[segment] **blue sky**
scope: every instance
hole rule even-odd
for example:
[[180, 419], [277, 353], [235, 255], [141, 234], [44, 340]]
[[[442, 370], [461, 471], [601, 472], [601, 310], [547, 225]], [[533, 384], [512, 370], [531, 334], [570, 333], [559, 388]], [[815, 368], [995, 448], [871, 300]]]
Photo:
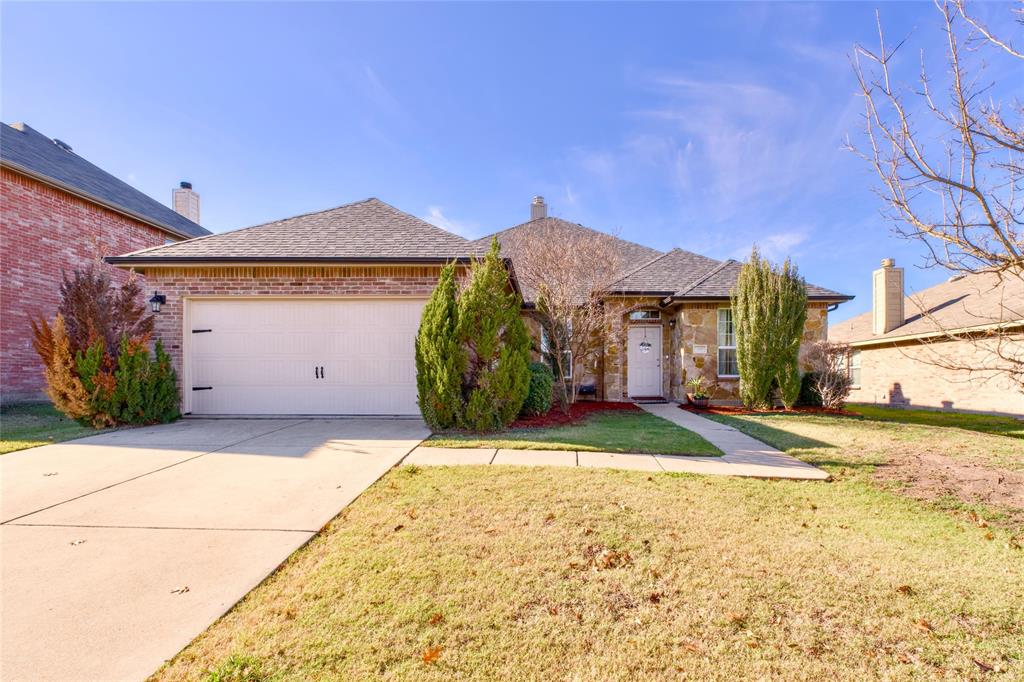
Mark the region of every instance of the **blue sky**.
[[[862, 161], [840, 148], [846, 133], [857, 134], [861, 108], [847, 56], [854, 41], [875, 41], [875, 4], [355, 4], [311, 3], [36, 4], [2, 3], [2, 120], [26, 122], [165, 203], [178, 180], [188, 179], [201, 194], [204, 226], [222, 231], [374, 196], [465, 236], [478, 236], [525, 221], [533, 194], [545, 195], [553, 214], [662, 249], [678, 246], [719, 258], [743, 258], [755, 241], [773, 259], [792, 255], [809, 281], [858, 296], [833, 315], [839, 320], [869, 308], [870, 272], [887, 255], [907, 267], [908, 288], [918, 290], [945, 278], [945, 273], [920, 269], [922, 247], [893, 237], [871, 189], [875, 181]], [[941, 57], [942, 39], [932, 3], [881, 4], [888, 35], [909, 39], [902, 69], [912, 79], [921, 48], [929, 59]], [[1024, 97], [1024, 79], [1005, 85], [1001, 91]], [[978, 8], [993, 20], [1006, 14], [1004, 5]]]

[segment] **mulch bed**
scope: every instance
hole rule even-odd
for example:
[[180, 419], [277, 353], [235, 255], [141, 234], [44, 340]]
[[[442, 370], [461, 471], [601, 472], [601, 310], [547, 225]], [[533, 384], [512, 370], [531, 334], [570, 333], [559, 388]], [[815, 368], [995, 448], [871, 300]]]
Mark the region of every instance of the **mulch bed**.
[[511, 424], [509, 428], [539, 428], [566, 425], [580, 422], [594, 413], [612, 411], [630, 411], [637, 412], [641, 409], [632, 403], [609, 402], [597, 401], [580, 401], [571, 405], [567, 415], [555, 404], [547, 414], [528, 417], [522, 417]]
[[828, 409], [823, 407], [805, 406], [795, 407], [791, 409], [777, 408], [769, 410], [751, 410], [741, 406], [733, 406], [713, 405], [706, 408], [698, 408], [688, 404], [679, 404], [680, 409], [698, 414], [712, 414], [733, 416], [742, 415], [786, 415], [809, 414], [820, 414], [838, 416], [857, 417], [862, 416], [857, 413], [845, 410]]

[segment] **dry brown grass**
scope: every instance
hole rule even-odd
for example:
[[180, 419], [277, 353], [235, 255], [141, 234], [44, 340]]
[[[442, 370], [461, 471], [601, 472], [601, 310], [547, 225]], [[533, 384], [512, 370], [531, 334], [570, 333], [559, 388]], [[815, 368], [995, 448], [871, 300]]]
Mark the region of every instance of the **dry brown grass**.
[[154, 677], [159, 680], [196, 680], [214, 671], [250, 680], [379, 679], [655, 680], [708, 679], [862, 680], [867, 679], [982, 679], [989, 668], [1006, 672], [1000, 679], [1024, 679], [1024, 556], [1005, 531], [983, 529], [850, 476], [833, 483], [800, 483], [587, 470], [496, 467], [430, 468], [402, 467], [378, 482], [304, 549]]

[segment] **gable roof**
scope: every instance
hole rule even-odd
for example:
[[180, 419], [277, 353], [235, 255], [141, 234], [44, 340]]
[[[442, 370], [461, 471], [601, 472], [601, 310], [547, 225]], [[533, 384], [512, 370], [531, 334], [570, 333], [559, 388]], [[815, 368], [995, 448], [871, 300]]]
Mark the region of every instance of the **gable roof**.
[[468, 257], [471, 253], [467, 240], [402, 211], [376, 198], [370, 198], [337, 207], [188, 241], [155, 247], [108, 259], [110, 263], [129, 266], [191, 262], [339, 262], [344, 261], [441, 262]]
[[674, 248], [668, 252], [661, 254], [625, 275], [614, 287], [616, 291], [624, 294], [635, 293], [655, 293], [671, 296], [690, 287], [704, 275], [721, 264], [717, 260], [678, 248]]
[[[680, 300], [687, 299], [727, 299], [734, 288], [743, 264], [731, 259], [720, 261], [677, 248], [656, 258], [629, 274], [617, 283], [616, 288], [622, 294], [655, 294]], [[813, 284], [807, 283], [808, 299], [838, 302], [853, 298]]]
[[0, 124], [0, 165], [81, 196], [91, 201], [151, 224], [176, 236], [187, 238], [209, 235], [209, 231], [98, 167], [25, 124]]
[[873, 335], [872, 311], [867, 312], [840, 323], [831, 324], [828, 332], [829, 340], [853, 344], [870, 344], [903, 339], [943, 335], [950, 332], [995, 325], [1013, 325], [1024, 324], [1024, 280], [1016, 277], [1004, 277], [1001, 281], [994, 272], [953, 278], [918, 293], [904, 297], [904, 323], [885, 334]]

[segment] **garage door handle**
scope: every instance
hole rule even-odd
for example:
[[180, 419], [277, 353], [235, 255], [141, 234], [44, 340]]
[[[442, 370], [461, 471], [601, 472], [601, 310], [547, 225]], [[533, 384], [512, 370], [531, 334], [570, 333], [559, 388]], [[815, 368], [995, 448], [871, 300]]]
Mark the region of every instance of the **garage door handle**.
[[324, 368], [322, 365], [320, 368], [320, 378], [325, 378]]
[[320, 378], [319, 373], [319, 367], [315, 367], [315, 378], [319, 379]]

